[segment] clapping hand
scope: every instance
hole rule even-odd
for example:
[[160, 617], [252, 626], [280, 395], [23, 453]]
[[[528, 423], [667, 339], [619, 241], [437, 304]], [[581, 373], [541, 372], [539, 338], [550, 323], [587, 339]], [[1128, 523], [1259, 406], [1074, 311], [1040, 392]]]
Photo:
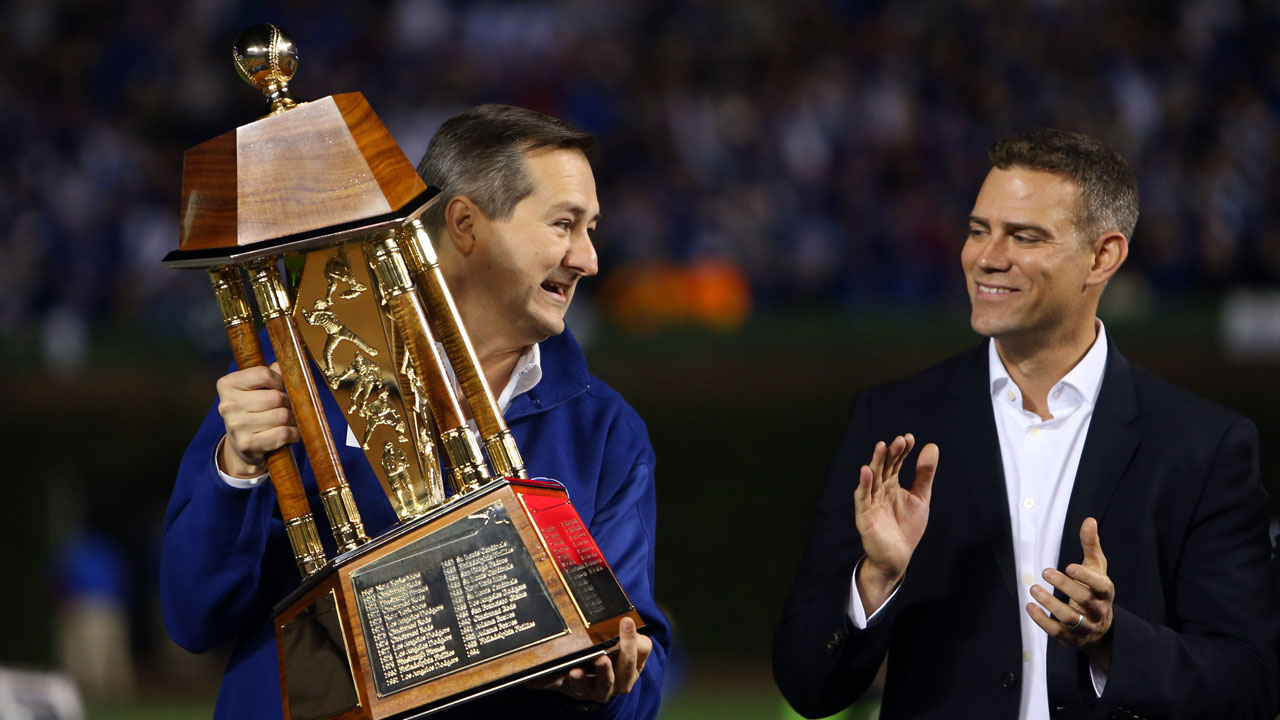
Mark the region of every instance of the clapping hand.
[[1026, 610], [1035, 623], [1065, 646], [1075, 648], [1083, 652], [1104, 671], [1109, 669], [1111, 656], [1110, 629], [1113, 621], [1114, 585], [1107, 575], [1107, 560], [1101, 549], [1097, 521], [1090, 517], [1081, 524], [1080, 537], [1084, 555], [1082, 564], [1069, 564], [1063, 573], [1051, 568], [1043, 570], [1045, 580], [1068, 596], [1069, 602], [1064, 603], [1038, 584], [1031, 588], [1032, 595], [1039, 604], [1028, 603]]
[[938, 462], [939, 452], [937, 445], [930, 443], [923, 448], [917, 461], [915, 479], [910, 491], [899, 485], [899, 474], [906, 456], [912, 451], [916, 440], [910, 433], [897, 437], [887, 445], [883, 442], [877, 443], [869, 464], [861, 467], [858, 485], [854, 494], [856, 527], [862, 539], [865, 555], [857, 575], [858, 590], [868, 615], [880, 607], [892, 592], [905, 573], [909, 561], [924, 532], [928, 519], [932, 485]]

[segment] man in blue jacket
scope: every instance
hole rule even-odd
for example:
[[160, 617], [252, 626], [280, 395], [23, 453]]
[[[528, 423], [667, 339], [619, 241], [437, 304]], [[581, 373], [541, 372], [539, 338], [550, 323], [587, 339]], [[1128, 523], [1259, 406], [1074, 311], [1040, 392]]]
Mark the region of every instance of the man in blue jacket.
[[[594, 138], [561, 121], [521, 108], [485, 104], [450, 119], [437, 131], [418, 171], [441, 191], [441, 200], [423, 217], [490, 387], [501, 390], [498, 401], [532, 475], [559, 479], [652, 634], [642, 635], [624, 618], [618, 652], [539, 683], [466, 704], [439, 717], [489, 717], [514, 711], [522, 717], [652, 718], [656, 715], [671, 631], [654, 600], [654, 456], [643, 421], [616, 392], [593, 376], [563, 319], [579, 279], [597, 273], [597, 258], [591, 239], [600, 214], [588, 155]], [[198, 653], [233, 639], [236, 644], [220, 689], [216, 718], [280, 718], [280, 686], [270, 608], [300, 583], [265, 470], [265, 453], [293, 443], [314, 512], [321, 506], [280, 377], [272, 367], [235, 370], [217, 381], [219, 398], [184, 456], [167, 514], [161, 577], [164, 618], [171, 634], [184, 648]], [[394, 524], [395, 516], [332, 395], [321, 390], [325, 412], [362, 517], [372, 536]], [[332, 557], [332, 540], [321, 538]]]

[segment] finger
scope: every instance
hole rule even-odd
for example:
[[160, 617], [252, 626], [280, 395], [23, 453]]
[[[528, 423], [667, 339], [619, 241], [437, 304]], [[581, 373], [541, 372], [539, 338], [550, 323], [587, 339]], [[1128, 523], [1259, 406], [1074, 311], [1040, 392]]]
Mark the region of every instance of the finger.
[[939, 449], [936, 444], [930, 443], [923, 448], [917, 461], [915, 478], [911, 492], [927, 504], [931, 498], [931, 491], [939, 460]]
[[300, 431], [294, 426], [285, 425], [271, 428], [252, 434], [246, 444], [251, 448], [264, 454], [297, 442], [301, 440]]
[[641, 673], [652, 651], [653, 643], [651, 637], [637, 633], [637, 673]]
[[221, 404], [219, 409], [229, 434], [240, 435], [239, 442], [243, 443], [252, 442], [246, 439], [249, 435], [278, 428], [297, 427], [291, 409], [287, 407], [270, 408], [259, 411], [246, 411], [233, 403], [229, 402]]
[[876, 494], [879, 490], [882, 482], [885, 459], [887, 452], [886, 444], [882, 441], [876, 443], [876, 445], [870, 462], [868, 466], [872, 474], [872, 483], [870, 488], [872, 495]]
[[271, 388], [241, 391], [229, 401], [236, 407], [250, 413], [259, 413], [289, 407], [287, 397], [283, 391]]
[[634, 621], [630, 618], [623, 618], [619, 627], [620, 635], [619, 650], [612, 663], [614, 669], [615, 679], [612, 690], [613, 694], [621, 694], [629, 692], [636, 676], [637, 658], [637, 635]]
[[882, 483], [887, 487], [894, 487], [898, 485], [898, 480], [894, 469], [899, 465], [899, 460], [902, 455], [902, 449], [905, 444], [902, 436], [896, 436], [887, 447], [884, 468], [882, 472]]
[[1084, 617], [1084, 623], [1087, 625], [1088, 619], [1083, 612], [1066, 604], [1039, 585], [1032, 585], [1031, 592], [1033, 598], [1065, 628], [1069, 628], [1075, 631], [1083, 631], [1083, 625], [1077, 625], [1077, 621]]
[[902, 467], [906, 457], [910, 454], [914, 446], [914, 438], [912, 434], [908, 433], [902, 436], [903, 442], [903, 446], [901, 451], [897, 456], [892, 469], [892, 475], [896, 480], [899, 476]]
[[544, 690], [559, 689], [564, 683], [567, 675], [564, 671], [558, 673], [554, 673], [527, 681], [525, 687], [538, 690]]
[[1066, 629], [1063, 625], [1047, 615], [1042, 608], [1034, 603], [1028, 603], [1025, 608], [1027, 613], [1036, 624], [1050, 636], [1061, 640], [1068, 637]]
[[1043, 571], [1042, 575], [1047, 582], [1067, 595], [1070, 599], [1082, 604], [1095, 600], [1094, 592], [1087, 586], [1060, 572], [1055, 569], [1050, 568]]
[[600, 703], [606, 703], [612, 696], [612, 692], [616, 676], [613, 669], [613, 663], [608, 656], [599, 658], [595, 662], [595, 670], [593, 682], [586, 696], [589, 700]]
[[858, 483], [854, 493], [855, 507], [855, 513], [861, 510], [867, 501], [871, 490], [873, 479], [873, 474], [868, 465], [864, 465], [860, 467]]
[[1082, 524], [1080, 532], [1080, 538], [1083, 551], [1085, 564], [1105, 574], [1107, 566], [1105, 556], [1102, 551], [1096, 518], [1087, 517]]
[[1114, 585], [1108, 576], [1088, 567], [1073, 563], [1067, 566], [1066, 573], [1072, 579], [1088, 588], [1094, 597], [1101, 599], [1111, 599], [1114, 595]]
[[225, 388], [235, 390], [249, 390], [267, 388], [284, 390], [283, 380], [278, 371], [278, 365], [273, 365], [274, 369], [262, 366], [257, 366], [246, 368], [232, 372], [219, 379], [217, 385], [220, 392]]

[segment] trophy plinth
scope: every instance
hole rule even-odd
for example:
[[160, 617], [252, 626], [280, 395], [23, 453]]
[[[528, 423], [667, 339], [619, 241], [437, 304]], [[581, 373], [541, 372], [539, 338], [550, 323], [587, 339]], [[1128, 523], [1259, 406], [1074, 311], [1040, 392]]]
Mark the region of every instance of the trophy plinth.
[[336, 559], [331, 568], [304, 585], [277, 607], [276, 631], [286, 718], [293, 720], [420, 717], [601, 655], [616, 641], [622, 616], [641, 622], [558, 483], [501, 479]]
[[[287, 720], [401, 720], [434, 712], [606, 653], [617, 642], [621, 618], [641, 620], [559, 483], [528, 479], [521, 455], [495, 403], [419, 217], [436, 199], [359, 92], [299, 103], [288, 97], [288, 82], [298, 66], [296, 46], [274, 26], [262, 25], [244, 32], [233, 51], [237, 72], [270, 99], [269, 115], [188, 150], [184, 157], [180, 247], [164, 258], [168, 266], [209, 271], [239, 368], [265, 364], [246, 296], [252, 294], [276, 355], [320, 497], [309, 500], [290, 450], [282, 447], [266, 459], [303, 584], [274, 609], [284, 716]], [[321, 385], [331, 391], [400, 522], [378, 537], [367, 537], [321, 404]], [[312, 505], [321, 506], [340, 555], [325, 558]], [[456, 375], [481, 437], [473, 435], [449, 371]], [[290, 284], [281, 281], [280, 261], [289, 266]]]

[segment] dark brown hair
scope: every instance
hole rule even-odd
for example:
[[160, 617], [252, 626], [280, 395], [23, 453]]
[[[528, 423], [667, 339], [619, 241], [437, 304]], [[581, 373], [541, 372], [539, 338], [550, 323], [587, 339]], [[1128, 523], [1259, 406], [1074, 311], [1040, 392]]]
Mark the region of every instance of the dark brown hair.
[[1080, 205], [1075, 214], [1075, 225], [1083, 243], [1089, 243], [1106, 232], [1117, 231], [1131, 239], [1139, 214], [1139, 193], [1136, 175], [1128, 163], [1117, 153], [1083, 134], [1051, 128], [1041, 128], [1000, 139], [988, 149], [988, 158], [993, 166], [1000, 169], [1021, 168], [1050, 172], [1071, 180], [1080, 190]]

